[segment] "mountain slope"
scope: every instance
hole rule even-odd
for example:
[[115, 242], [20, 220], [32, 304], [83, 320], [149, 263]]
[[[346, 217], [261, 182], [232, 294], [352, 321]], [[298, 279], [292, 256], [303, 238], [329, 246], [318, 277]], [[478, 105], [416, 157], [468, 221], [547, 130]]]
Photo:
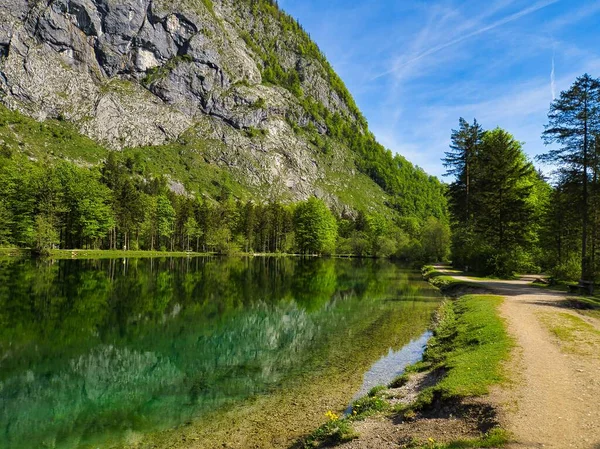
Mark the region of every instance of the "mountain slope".
[[[0, 101], [9, 108], [61, 129], [69, 125], [105, 148], [140, 154], [157, 175], [162, 173], [183, 184], [188, 192], [208, 193], [226, 183], [240, 196], [250, 196], [264, 200], [275, 197], [294, 201], [317, 195], [338, 209], [359, 209], [424, 218], [429, 215], [444, 216], [441, 183], [377, 144], [345, 86], [299, 24], [267, 0], [187, 0], [176, 2], [165, 0], [9, 0], [0, 5]], [[13, 148], [40, 158], [56, 133]], [[0, 137], [8, 147], [18, 141], [13, 125], [0, 128]], [[27, 118], [3, 110], [3, 122], [8, 117], [26, 127]], [[64, 151], [57, 144], [53, 156], [74, 158], [78, 151]], [[102, 158], [101, 151], [92, 158], [87, 151], [78, 158], [89, 163]]]

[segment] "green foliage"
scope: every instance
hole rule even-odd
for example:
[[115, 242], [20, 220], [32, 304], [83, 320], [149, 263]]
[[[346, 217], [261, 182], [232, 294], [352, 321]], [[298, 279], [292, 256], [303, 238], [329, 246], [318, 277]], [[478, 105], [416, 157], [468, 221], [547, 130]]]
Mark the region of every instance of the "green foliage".
[[356, 167], [392, 196], [390, 204], [402, 217], [416, 217], [420, 222], [432, 216], [444, 221], [447, 215], [444, 197], [445, 187], [434, 177], [428, 175], [421, 169], [415, 167], [400, 155], [394, 155], [377, 142], [373, 134], [364, 130], [358, 123], [350, 121], [338, 114], [331, 114], [324, 108], [319, 108], [316, 103], [311, 102], [309, 112], [318, 121], [323, 115], [329, 136], [342, 142], [354, 153]]
[[[575, 253], [580, 257], [581, 279], [593, 280], [600, 271], [597, 254], [600, 241], [597, 230], [599, 221], [600, 195], [599, 183], [600, 161], [600, 80], [586, 74], [576, 79], [573, 85], [552, 102], [548, 115], [548, 123], [542, 137], [547, 144], [557, 144], [546, 154], [539, 156], [540, 161], [558, 164], [559, 179], [555, 199], [559, 203], [566, 199], [567, 210], [554, 208], [552, 204], [548, 211], [548, 225], [556, 229], [547, 229], [548, 234], [554, 234], [554, 241], [549, 241], [551, 249], [554, 253], [556, 265], [564, 265]], [[571, 246], [574, 237], [579, 240], [579, 250], [574, 250]], [[561, 213], [572, 217], [560, 217]]]
[[424, 254], [431, 258], [432, 261], [441, 262], [446, 261], [450, 252], [450, 245], [451, 239], [450, 228], [448, 224], [440, 221], [434, 217], [429, 217], [423, 227], [421, 240]]
[[163, 237], [168, 238], [173, 235], [176, 215], [175, 210], [165, 194], [158, 196], [156, 203], [156, 209], [155, 214], [157, 234], [159, 238]]
[[405, 372], [399, 376], [394, 379], [389, 385], [390, 388], [399, 388], [403, 386], [407, 383], [409, 379], [409, 375]]
[[510, 442], [510, 435], [503, 429], [495, 427], [479, 438], [457, 440], [446, 443], [437, 442], [431, 438], [426, 444], [417, 443], [407, 446], [416, 449], [467, 449], [498, 448], [503, 446]]
[[265, 108], [266, 104], [265, 98], [259, 97], [257, 101], [252, 104], [252, 107], [255, 109], [261, 109]]
[[385, 411], [390, 408], [389, 402], [377, 394], [366, 396], [355, 401], [351, 406], [352, 410], [351, 414], [354, 420], [359, 420], [364, 419], [376, 413]]
[[36, 217], [35, 224], [35, 235], [36, 241], [35, 250], [37, 254], [47, 255], [53, 246], [59, 243], [59, 236], [54, 226], [49, 219], [41, 215]]
[[335, 252], [337, 235], [337, 224], [335, 218], [323, 201], [316, 198], [310, 198], [310, 199], [297, 205], [294, 215], [295, 232], [298, 250], [303, 254], [331, 254]]
[[445, 302], [439, 315], [440, 321], [425, 353], [424, 360], [432, 369], [443, 369], [448, 372], [443, 379], [425, 395], [438, 395], [444, 398], [475, 396], [486, 394], [491, 386], [505, 381], [502, 364], [508, 357], [513, 343], [508, 335], [503, 321], [498, 315], [497, 307], [503, 302], [501, 297], [485, 295], [466, 295], [454, 302]]
[[[398, 248], [406, 243], [408, 237], [389, 220], [378, 214], [339, 218], [320, 200], [314, 198], [296, 205], [283, 205], [274, 201], [267, 204], [244, 202], [232, 196], [232, 190], [225, 183], [211, 192], [215, 199], [176, 195], [168, 189], [166, 178], [149, 175], [149, 163], [136, 152], [111, 153], [100, 167], [82, 168], [65, 161], [34, 162], [17, 155], [0, 160], [0, 236], [2, 245], [15, 245], [34, 248], [38, 246], [67, 248], [156, 250], [210, 252], [229, 254], [242, 252], [332, 254], [338, 251], [351, 255], [385, 257], [395, 256]], [[58, 232], [59, 238], [36, 224], [37, 217], [43, 217]], [[338, 221], [343, 234], [338, 243]]]
[[0, 199], [0, 246], [8, 245], [12, 240], [12, 235], [13, 219], [12, 212], [7, 203], [6, 199]]
[[372, 388], [371, 389], [368, 393], [367, 395], [370, 397], [375, 397], [379, 395], [382, 392], [386, 390], [386, 387], [382, 385], [380, 385]]
[[215, 14], [214, 10], [214, 6], [212, 0], [202, 0], [202, 2], [209, 12], [214, 16]]
[[327, 422], [315, 430], [304, 442], [304, 448], [314, 448], [334, 444], [338, 444], [352, 440], [358, 437], [358, 436], [351, 427], [351, 422], [346, 419], [332, 419]]
[[2, 234], [10, 236], [8, 243], [46, 250], [58, 242], [57, 234], [61, 236], [61, 243], [95, 245], [115, 223], [110, 206], [110, 191], [100, 183], [99, 173], [64, 162], [55, 165], [47, 163], [37, 163], [18, 158], [0, 162], [0, 191], [5, 195], [3, 202], [10, 213], [11, 220], [4, 220]]
[[264, 137], [266, 135], [267, 131], [263, 129], [259, 129], [252, 127], [248, 127], [245, 131], [246, 136], [250, 138]]
[[170, 59], [164, 64], [160, 66], [154, 67], [147, 70], [146, 74], [142, 80], [142, 84], [148, 85], [152, 84], [165, 78], [180, 64], [192, 61], [192, 57], [187, 54], [183, 54], [185, 55], [176, 56]]
[[535, 262], [535, 249], [538, 242], [541, 225], [541, 215], [538, 211], [548, 191], [547, 186], [528, 161], [522, 150], [521, 145], [512, 135], [499, 128], [484, 132], [476, 120], [472, 126], [460, 118], [460, 130], [452, 132], [451, 152], [446, 153], [444, 163], [448, 170], [447, 174], [456, 176], [448, 191], [449, 202], [452, 215], [453, 238], [452, 243], [452, 259], [454, 264], [479, 273], [512, 276], [514, 272], [537, 269]]
[[566, 281], [576, 281], [580, 279], [581, 269], [581, 260], [577, 253], [571, 253], [567, 258], [553, 266], [550, 271], [550, 275], [554, 278]]
[[23, 154], [30, 157], [41, 159], [53, 155], [59, 155], [67, 159], [95, 163], [105, 157], [108, 151], [100, 145], [79, 133], [73, 125], [65, 121], [49, 119], [41, 123], [16, 111], [11, 111], [0, 103], [0, 160], [6, 160], [19, 154]]

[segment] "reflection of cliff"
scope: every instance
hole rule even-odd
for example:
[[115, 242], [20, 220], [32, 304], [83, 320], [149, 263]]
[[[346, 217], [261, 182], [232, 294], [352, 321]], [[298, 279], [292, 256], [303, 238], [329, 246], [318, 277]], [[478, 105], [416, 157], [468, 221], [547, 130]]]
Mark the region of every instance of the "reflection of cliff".
[[[376, 282], [378, 270], [369, 265], [340, 261], [233, 260], [183, 261], [141, 261], [124, 267], [103, 263], [65, 262], [52, 266], [35, 267], [24, 262], [0, 268], [0, 276], [15, 284], [12, 290], [0, 290], [0, 323], [13, 323], [1, 334], [0, 422], [4, 423], [0, 447], [31, 447], [32, 441], [65, 447], [81, 447], [81, 440], [92, 442], [100, 435], [134, 429], [139, 430], [171, 427], [203, 413], [269, 390], [323, 364], [321, 358], [329, 359], [345, 335], [362, 333], [381, 321], [382, 316], [393, 314], [399, 319], [410, 319], [411, 313], [429, 314], [430, 307], [415, 311], [389, 301], [377, 301], [398, 288], [381, 278]], [[378, 286], [376, 294], [360, 287], [365, 283]], [[37, 276], [44, 276], [45, 283], [37, 284]], [[33, 284], [38, 286], [29, 301]]]
[[[209, 335], [176, 319], [152, 335], [150, 330], [132, 348], [109, 345], [101, 345], [67, 362], [46, 360], [50, 370], [42, 373], [29, 370], [20, 375], [5, 379], [2, 385], [1, 421], [8, 424], [8, 436], [18, 440], [24, 437], [31, 438], [31, 429], [36, 429], [52, 440], [66, 428], [71, 428], [70, 433], [87, 433], [92, 426], [107, 426], [125, 430], [130, 427], [165, 426], [176, 425], [205, 410], [209, 410], [263, 391], [267, 386], [276, 384], [294, 361], [305, 356], [302, 352], [316, 341], [314, 320], [308, 319], [305, 312], [293, 306], [269, 308], [259, 304], [244, 313], [233, 317]], [[114, 413], [126, 419], [122, 422], [115, 422]], [[145, 422], [135, 423], [141, 416]]]

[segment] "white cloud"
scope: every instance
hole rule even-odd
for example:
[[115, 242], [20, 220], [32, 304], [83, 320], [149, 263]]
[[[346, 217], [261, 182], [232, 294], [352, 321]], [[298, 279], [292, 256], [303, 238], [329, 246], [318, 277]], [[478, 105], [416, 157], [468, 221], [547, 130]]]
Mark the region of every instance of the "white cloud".
[[600, 13], [600, 1], [591, 1], [589, 2], [583, 2], [583, 6], [577, 9], [571, 9], [567, 14], [562, 14], [548, 23], [545, 28], [547, 31], [554, 32], [566, 27], [571, 26], [581, 21], [589, 18], [599, 13]]
[[[374, 79], [403, 71], [402, 69], [426, 57], [434, 54], [449, 47], [453, 46], [471, 38], [487, 32], [506, 24], [512, 22], [546, 7], [558, 2], [560, 0], [543, 0], [532, 5], [517, 12], [495, 21], [488, 25], [481, 26], [474, 30], [426, 49], [413, 56], [406, 57], [402, 56], [397, 59], [392, 68], [375, 76]], [[426, 35], [428, 34], [432, 25], [428, 24], [424, 29]], [[441, 26], [437, 22], [436, 27]]]

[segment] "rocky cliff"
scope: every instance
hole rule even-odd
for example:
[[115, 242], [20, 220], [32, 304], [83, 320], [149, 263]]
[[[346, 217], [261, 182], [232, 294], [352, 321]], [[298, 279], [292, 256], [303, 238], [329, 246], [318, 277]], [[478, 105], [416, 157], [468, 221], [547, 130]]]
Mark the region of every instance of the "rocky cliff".
[[[340, 124], [359, 137], [369, 135], [367, 126], [342, 82], [299, 24], [268, 1], [262, 0], [3, 0], [0, 6], [0, 101], [7, 107], [42, 121], [52, 118], [72, 123], [80, 132], [111, 149], [159, 147], [171, 152], [175, 143], [180, 156], [185, 152], [202, 157], [203, 163], [229, 172], [233, 179], [260, 196], [276, 195], [298, 200], [315, 194], [334, 204], [355, 203], [347, 190], [359, 185], [360, 193], [368, 192], [374, 205], [389, 203], [377, 170], [360, 162], [366, 157], [349, 148], [353, 135], [332, 129]], [[209, 176], [206, 171], [178, 180], [194, 191], [193, 177]], [[186, 171], [195, 170], [185, 160]]]

